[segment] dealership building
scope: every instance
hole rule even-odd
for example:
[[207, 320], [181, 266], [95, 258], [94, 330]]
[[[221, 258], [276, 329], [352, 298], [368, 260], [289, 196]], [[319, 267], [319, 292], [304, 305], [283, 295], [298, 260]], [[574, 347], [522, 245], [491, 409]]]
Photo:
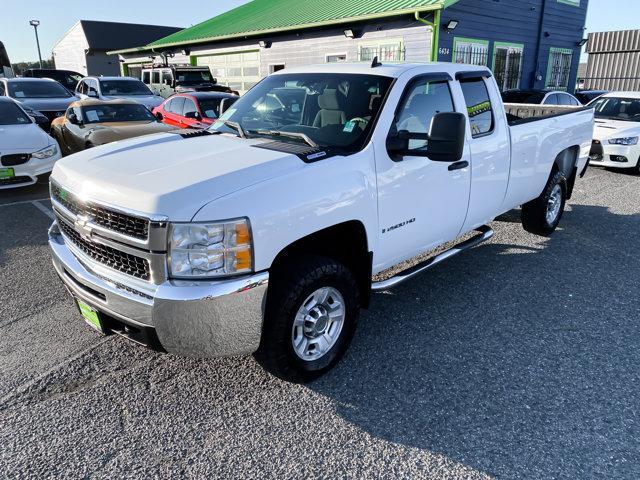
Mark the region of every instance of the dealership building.
[[166, 60], [170, 63], [209, 66], [217, 81], [243, 93], [266, 75], [288, 67], [331, 62], [369, 62], [376, 56], [383, 62], [414, 62], [437, 61], [485, 65], [492, 69], [501, 89], [530, 88], [574, 91], [582, 46], [588, 0], [321, 0], [304, 2], [297, 0], [255, 0], [201, 23], [140, 47], [118, 50], [123, 74], [139, 76], [142, 65]]

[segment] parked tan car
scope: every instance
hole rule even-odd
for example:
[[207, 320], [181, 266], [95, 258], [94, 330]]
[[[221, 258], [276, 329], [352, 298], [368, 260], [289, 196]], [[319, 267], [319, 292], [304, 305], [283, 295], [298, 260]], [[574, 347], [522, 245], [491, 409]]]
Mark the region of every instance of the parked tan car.
[[94, 99], [87, 99], [71, 103], [64, 116], [54, 119], [51, 126], [51, 133], [58, 142], [64, 154], [71, 154], [85, 149], [119, 140], [131, 138], [149, 134], [172, 131], [176, 128], [160, 123], [145, 106], [132, 100], [118, 100], [106, 101]]

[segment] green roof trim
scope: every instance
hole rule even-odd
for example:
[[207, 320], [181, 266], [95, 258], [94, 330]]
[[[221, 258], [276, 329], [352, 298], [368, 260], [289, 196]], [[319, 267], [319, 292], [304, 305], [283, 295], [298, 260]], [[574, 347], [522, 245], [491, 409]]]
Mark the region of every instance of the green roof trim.
[[109, 53], [123, 53], [156, 49], [164, 49], [170, 47], [276, 33], [302, 29], [343, 24], [371, 19], [438, 10], [448, 7], [459, 0], [282, 0], [255, 0], [191, 27], [180, 31], [142, 47], [117, 51]]

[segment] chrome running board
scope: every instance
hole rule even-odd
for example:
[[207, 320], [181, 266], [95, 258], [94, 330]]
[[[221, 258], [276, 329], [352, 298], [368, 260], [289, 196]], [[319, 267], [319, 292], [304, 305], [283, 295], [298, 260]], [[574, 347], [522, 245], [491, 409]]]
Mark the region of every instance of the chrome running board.
[[386, 280], [372, 283], [371, 287], [372, 291], [384, 291], [395, 287], [448, 259], [457, 255], [462, 252], [488, 240], [494, 235], [494, 231], [490, 227], [485, 225], [476, 229], [478, 234], [431, 258], [406, 270], [401, 272], [397, 275]]

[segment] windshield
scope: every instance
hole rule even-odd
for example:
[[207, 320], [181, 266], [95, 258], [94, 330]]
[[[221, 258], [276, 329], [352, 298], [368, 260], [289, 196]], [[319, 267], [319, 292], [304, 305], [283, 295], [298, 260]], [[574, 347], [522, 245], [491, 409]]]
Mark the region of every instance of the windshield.
[[116, 105], [100, 105], [86, 106], [82, 108], [84, 123], [90, 124], [93, 123], [119, 122], [135, 122], [146, 121], [148, 122], [155, 121], [155, 118], [147, 108], [142, 105], [134, 104], [120, 104]]
[[505, 103], [512, 103], [535, 104], [540, 104], [544, 98], [547, 92], [516, 91], [507, 91], [502, 93], [502, 98]]
[[152, 93], [145, 84], [138, 80], [100, 80], [100, 87], [102, 95], [110, 96], [115, 95], [152, 95]]
[[[268, 77], [253, 88], [242, 97], [223, 115], [222, 119], [238, 123], [247, 136], [273, 136], [285, 141], [297, 141], [291, 138], [274, 135], [274, 131], [303, 134], [321, 147], [356, 151], [362, 148], [392, 81], [389, 77], [358, 74], [324, 74], [310, 73], [306, 74], [282, 74]], [[220, 121], [213, 124], [212, 129], [228, 133], [237, 133], [237, 130]]]
[[9, 96], [17, 99], [26, 98], [68, 98], [72, 96], [62, 85], [56, 82], [44, 80], [39, 81], [26, 81], [8, 82]]
[[613, 97], [608, 97], [604, 98], [600, 98], [591, 105], [595, 108], [595, 118], [606, 119], [633, 122], [640, 122], [640, 99], [636, 99]]
[[0, 125], [16, 125], [27, 124], [32, 123], [31, 119], [16, 105], [11, 101], [4, 101], [0, 103]]
[[178, 70], [176, 73], [176, 83], [183, 85], [193, 84], [208, 83], [213, 83], [212, 77], [210, 72], [205, 70], [197, 71], [182, 71]]

